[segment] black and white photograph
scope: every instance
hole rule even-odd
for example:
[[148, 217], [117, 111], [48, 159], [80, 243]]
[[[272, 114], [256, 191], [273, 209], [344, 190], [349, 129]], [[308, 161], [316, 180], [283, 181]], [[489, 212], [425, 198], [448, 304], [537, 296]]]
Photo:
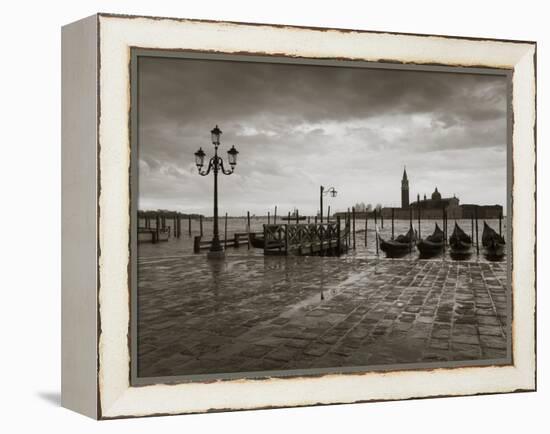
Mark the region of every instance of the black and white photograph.
[[167, 377], [189, 379], [281, 376], [396, 369], [500, 365], [511, 364], [511, 343], [509, 134], [510, 130], [510, 74], [501, 70], [388, 66], [342, 62], [305, 62], [297, 60], [204, 55], [141, 50], [135, 53], [132, 76], [133, 185], [132, 234], [135, 251], [133, 374], [137, 382]]

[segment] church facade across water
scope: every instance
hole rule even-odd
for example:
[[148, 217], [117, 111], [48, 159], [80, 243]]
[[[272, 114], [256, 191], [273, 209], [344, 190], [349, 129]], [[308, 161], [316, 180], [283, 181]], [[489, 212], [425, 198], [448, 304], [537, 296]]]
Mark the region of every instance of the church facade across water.
[[448, 218], [457, 219], [467, 219], [473, 217], [477, 211], [478, 219], [496, 219], [503, 214], [503, 207], [497, 204], [493, 205], [460, 204], [460, 199], [454, 195], [451, 197], [443, 197], [436, 185], [433, 192], [429, 198], [424, 193], [422, 200], [418, 193], [415, 201], [410, 201], [409, 179], [405, 167], [401, 181], [401, 208], [384, 207], [381, 211], [384, 217], [391, 218], [392, 212], [395, 218], [404, 219], [409, 219], [412, 213], [413, 218], [417, 218], [419, 209], [422, 218], [429, 219], [440, 219], [445, 210]]

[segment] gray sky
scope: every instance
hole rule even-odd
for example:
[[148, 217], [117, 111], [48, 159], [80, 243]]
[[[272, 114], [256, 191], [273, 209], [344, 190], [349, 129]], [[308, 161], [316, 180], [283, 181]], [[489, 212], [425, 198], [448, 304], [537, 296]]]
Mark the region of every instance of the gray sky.
[[222, 157], [233, 144], [240, 152], [235, 174], [220, 177], [220, 214], [264, 214], [276, 204], [281, 215], [296, 207], [304, 214], [314, 215], [318, 209], [319, 185], [335, 186], [339, 197], [327, 199], [333, 210], [341, 210], [360, 202], [400, 207], [400, 181], [405, 164], [409, 176], [411, 201], [419, 194], [431, 194], [436, 186], [444, 197], [456, 194], [461, 203], [506, 204], [506, 81], [504, 77], [468, 74], [440, 73], [196, 60], [151, 57], [139, 59], [139, 209], [167, 209], [212, 215], [213, 176], [202, 177], [197, 174], [193, 153], [201, 146], [209, 157], [213, 152], [209, 131], [218, 123], [223, 132], [220, 149]]

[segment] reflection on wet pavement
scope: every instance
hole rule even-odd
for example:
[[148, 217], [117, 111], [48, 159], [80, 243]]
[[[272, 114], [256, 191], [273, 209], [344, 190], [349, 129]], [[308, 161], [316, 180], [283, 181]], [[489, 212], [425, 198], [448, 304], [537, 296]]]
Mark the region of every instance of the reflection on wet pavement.
[[506, 263], [462, 262], [443, 260], [380, 259], [350, 255], [338, 258], [324, 257], [265, 257], [243, 250], [241, 255], [234, 252], [222, 261], [207, 261], [204, 255], [182, 255], [164, 248], [165, 255], [141, 255], [138, 262], [138, 373], [139, 377], [362, 366], [404, 363], [495, 359], [507, 357], [507, 322]]

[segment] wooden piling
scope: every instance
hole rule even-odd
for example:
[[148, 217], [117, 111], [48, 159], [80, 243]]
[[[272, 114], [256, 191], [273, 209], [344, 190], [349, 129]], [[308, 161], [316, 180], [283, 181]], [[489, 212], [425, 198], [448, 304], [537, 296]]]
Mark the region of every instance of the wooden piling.
[[314, 219], [314, 224], [317, 225], [318, 217], [319, 216], [315, 216]]
[[348, 245], [351, 249], [352, 245], [352, 216], [351, 211], [348, 211], [349, 228], [348, 233]]
[[379, 256], [379, 241], [378, 237], [377, 218], [377, 211], [375, 208], [374, 212], [374, 216], [375, 232], [375, 240], [376, 252], [376, 256]]
[[500, 212], [499, 215], [499, 235], [502, 236], [502, 221], [503, 215], [502, 217], [502, 212]]
[[474, 238], [474, 216], [475, 215], [471, 214], [471, 240], [473, 244]]
[[410, 225], [410, 229], [414, 228], [413, 227], [412, 223], [413, 219], [412, 207], [409, 204], [409, 217]]
[[249, 250], [251, 245], [250, 240], [250, 234], [251, 230], [250, 223], [250, 213], [251, 212], [247, 211], [247, 225], [248, 243], [248, 248]]
[[203, 234], [203, 218], [202, 213], [199, 218], [200, 230], [200, 235], [202, 238]]
[[341, 230], [340, 225], [341, 223], [340, 216], [337, 216], [337, 228], [336, 226], [337, 234], [337, 255], [339, 255], [342, 253], [341, 240], [341, 233], [340, 235]]
[[310, 220], [311, 218], [309, 215], [307, 218], [307, 223], [310, 224]]
[[421, 238], [421, 215], [420, 200], [420, 196], [418, 193], [417, 198], [417, 210], [418, 228], [418, 237]]
[[479, 254], [479, 246], [478, 221], [478, 217], [477, 208], [475, 208], [475, 223], [476, 241], [476, 250], [478, 256]]
[[380, 210], [380, 215], [381, 227], [383, 230], [384, 226], [384, 219], [383, 214], [381, 208]]
[[[352, 220], [353, 238], [353, 248], [355, 251], [356, 247], [356, 228], [355, 224], [356, 222], [355, 207], [352, 207]], [[327, 217], [327, 222], [328, 220], [328, 215]]]
[[192, 226], [191, 217], [189, 214], [188, 219], [188, 232], [191, 237], [192, 234]]
[[330, 220], [330, 205], [328, 206], [327, 219], [327, 224]]
[[155, 226], [156, 238], [155, 242], [157, 242], [159, 241], [160, 229], [160, 218], [158, 212], [155, 216]]
[[267, 216], [267, 223], [270, 224], [270, 211], [268, 211]]
[[291, 213], [289, 210], [287, 218], [287, 224], [289, 224], [290, 226], [291, 222]]
[[365, 220], [364, 237], [364, 241], [365, 249], [367, 246], [367, 239], [368, 221], [368, 211], [365, 211]]
[[391, 238], [393, 241], [394, 237], [394, 209], [392, 206], [391, 213], [391, 228], [392, 232], [391, 233]]
[[299, 211], [300, 210], [296, 209], [296, 224], [300, 223], [299, 222]]
[[274, 211], [274, 224], [277, 224], [277, 206], [275, 206]]
[[227, 223], [228, 215], [226, 211], [225, 215], [224, 230], [224, 249], [227, 249]]

